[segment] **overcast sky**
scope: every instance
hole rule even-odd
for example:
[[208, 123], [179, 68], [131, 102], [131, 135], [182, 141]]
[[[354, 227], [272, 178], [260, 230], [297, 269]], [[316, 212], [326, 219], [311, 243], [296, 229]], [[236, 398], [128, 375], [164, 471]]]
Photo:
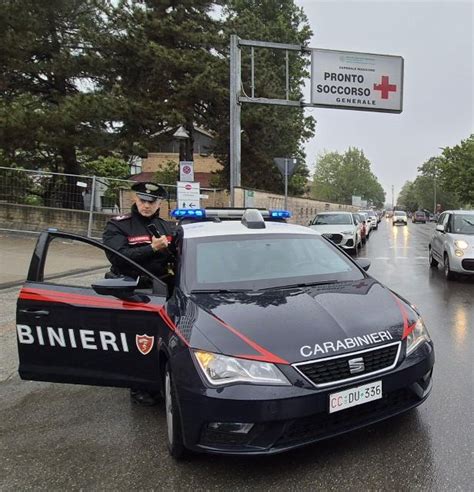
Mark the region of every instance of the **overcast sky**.
[[[474, 1], [386, 1], [334, 0], [330, 1], [308, 0], [296, 0], [296, 4], [303, 7], [313, 31], [309, 47], [397, 55], [404, 57], [404, 79], [403, 112], [396, 114], [321, 108], [311, 108], [306, 111], [317, 119], [316, 134], [306, 145], [307, 161], [310, 168], [314, 168], [317, 155], [325, 151], [345, 151], [350, 145], [362, 149], [372, 165], [372, 170], [385, 190], [387, 202], [391, 203], [391, 186], [395, 187], [395, 198], [406, 180], [415, 180], [419, 166], [431, 157], [441, 154], [439, 147], [453, 146], [473, 133], [474, 107], [474, 52]], [[306, 102], [310, 99], [308, 90], [305, 94]]]

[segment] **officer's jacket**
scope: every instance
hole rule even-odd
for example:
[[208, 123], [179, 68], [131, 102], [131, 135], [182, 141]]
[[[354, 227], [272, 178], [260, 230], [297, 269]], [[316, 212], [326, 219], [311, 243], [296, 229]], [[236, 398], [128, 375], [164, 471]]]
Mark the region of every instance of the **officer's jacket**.
[[[134, 204], [131, 213], [114, 217], [108, 221], [103, 236], [103, 243], [136, 262], [155, 275], [160, 276], [167, 273], [167, 265], [173, 259], [169, 250], [154, 252], [151, 246], [151, 235], [147, 228], [148, 224], [155, 224], [160, 234], [168, 236], [168, 240], [172, 240], [175, 228], [174, 224], [164, 220], [158, 216], [159, 210], [153, 217], [145, 217], [141, 215]], [[136, 277], [140, 274], [128, 265], [116, 255], [106, 253], [108, 258], [112, 265], [112, 273]]]

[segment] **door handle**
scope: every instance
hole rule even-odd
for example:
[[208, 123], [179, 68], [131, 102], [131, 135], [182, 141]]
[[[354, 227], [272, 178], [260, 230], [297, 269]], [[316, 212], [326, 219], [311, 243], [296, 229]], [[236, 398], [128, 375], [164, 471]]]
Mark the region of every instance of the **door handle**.
[[28, 314], [32, 314], [36, 316], [45, 316], [49, 315], [49, 311], [47, 310], [28, 309], [20, 309], [20, 312], [23, 313]]

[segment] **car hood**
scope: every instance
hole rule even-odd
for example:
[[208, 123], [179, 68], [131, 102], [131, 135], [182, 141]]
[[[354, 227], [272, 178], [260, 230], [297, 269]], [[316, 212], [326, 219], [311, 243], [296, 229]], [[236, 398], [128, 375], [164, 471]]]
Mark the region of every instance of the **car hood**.
[[350, 224], [346, 225], [312, 225], [309, 227], [315, 230], [322, 234], [325, 233], [330, 233], [332, 234], [337, 233], [341, 233], [344, 231], [355, 231], [356, 227], [353, 225]]
[[277, 363], [290, 363], [338, 355], [401, 340], [405, 330], [416, 322], [418, 316], [410, 305], [373, 279], [367, 278], [358, 281], [308, 287], [250, 293], [197, 294], [187, 298], [188, 310], [193, 313], [193, 324], [194, 336], [190, 335], [189, 343], [192, 348], [219, 352], [228, 355]]

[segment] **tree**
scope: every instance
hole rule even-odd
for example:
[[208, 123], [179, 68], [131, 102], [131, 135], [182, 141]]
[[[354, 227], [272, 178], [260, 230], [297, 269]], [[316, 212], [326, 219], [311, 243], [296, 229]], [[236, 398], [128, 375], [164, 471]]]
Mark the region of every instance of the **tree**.
[[474, 134], [472, 134], [465, 140], [461, 141], [461, 143], [451, 148], [445, 148], [442, 153], [443, 159], [440, 164], [440, 180], [444, 190], [456, 196], [461, 204], [474, 206]]
[[[4, 0], [0, 6], [0, 17], [3, 28], [0, 32], [0, 40], [3, 52], [0, 62], [0, 86], [2, 90], [0, 98], [0, 144], [4, 152], [3, 164], [39, 168], [73, 174], [80, 174], [81, 168], [77, 152], [88, 152], [91, 148], [95, 154], [113, 148], [113, 135], [108, 124], [114, 117], [114, 96], [100, 90], [105, 68], [103, 55], [99, 48], [101, 39], [106, 33], [106, 0], [51, 0], [47, 2], [31, 0]], [[65, 179], [62, 196], [62, 206], [69, 208], [82, 208], [80, 189], [75, 186], [76, 179], [72, 176]]]
[[352, 203], [352, 195], [360, 196], [378, 208], [382, 208], [385, 198], [385, 194], [382, 187], [375, 176], [371, 171], [370, 161], [366, 158], [362, 150], [355, 148], [350, 148], [342, 155], [337, 152], [328, 152], [318, 156], [317, 165], [313, 180], [313, 184], [311, 192], [313, 197], [320, 200], [331, 201], [348, 204]]
[[397, 199], [397, 207], [407, 211], [415, 211], [419, 209], [418, 200], [416, 189], [414, 182], [406, 181], [401, 189]]
[[414, 183], [415, 192], [418, 203], [418, 208], [422, 209], [433, 210], [435, 207], [435, 192], [436, 194], [436, 204], [440, 205], [442, 209], [459, 208], [459, 199], [457, 193], [448, 191], [445, 187], [441, 178], [441, 171], [445, 165], [443, 157], [432, 157], [425, 162], [422, 166], [418, 167], [419, 174]]
[[158, 145], [167, 138], [168, 130], [183, 124], [191, 137], [186, 140], [185, 158], [191, 161], [193, 144], [192, 133], [193, 125], [200, 125], [208, 128], [207, 117], [210, 108], [220, 96], [222, 89], [216, 76], [217, 65], [226, 63], [216, 53], [223, 41], [219, 29], [220, 23], [210, 15], [214, 2], [207, 0], [147, 0], [143, 1], [121, 0], [112, 11], [111, 18], [113, 36], [110, 40], [111, 68], [109, 75], [109, 86], [123, 97], [124, 103], [121, 116], [122, 125], [120, 129], [120, 149], [127, 154], [134, 154], [138, 148], [145, 153]]
[[[309, 173], [306, 165], [302, 143], [314, 134], [314, 118], [305, 116], [302, 108], [247, 104], [242, 107], [242, 132], [241, 165], [242, 185], [246, 187], [259, 188], [281, 193], [284, 187], [284, 179], [272, 161], [276, 157], [296, 157], [301, 161], [289, 182], [289, 194], [304, 194]], [[311, 37], [311, 31], [302, 9], [296, 6], [293, 0], [267, 0], [260, 2], [248, 0], [232, 0], [225, 3], [223, 9], [223, 22], [224, 42], [220, 54], [227, 61], [229, 56], [228, 49], [230, 34], [236, 34], [241, 38], [306, 45]], [[216, 132], [216, 153], [224, 167], [220, 180], [222, 186], [228, 186], [229, 182], [229, 85], [229, 68], [226, 62], [218, 67], [219, 86], [225, 88], [218, 103], [209, 108], [208, 126]], [[285, 54], [282, 50], [255, 49], [255, 97], [285, 98]], [[300, 54], [292, 52], [290, 56], [290, 99], [300, 100], [303, 80], [307, 73], [307, 59]], [[242, 70], [243, 92], [248, 96], [251, 92], [250, 83], [251, 61], [249, 48], [242, 48]]]
[[175, 161], [170, 160], [165, 162], [163, 166], [155, 173], [154, 178], [157, 183], [163, 184], [176, 185], [177, 178], [179, 174], [179, 164]]

